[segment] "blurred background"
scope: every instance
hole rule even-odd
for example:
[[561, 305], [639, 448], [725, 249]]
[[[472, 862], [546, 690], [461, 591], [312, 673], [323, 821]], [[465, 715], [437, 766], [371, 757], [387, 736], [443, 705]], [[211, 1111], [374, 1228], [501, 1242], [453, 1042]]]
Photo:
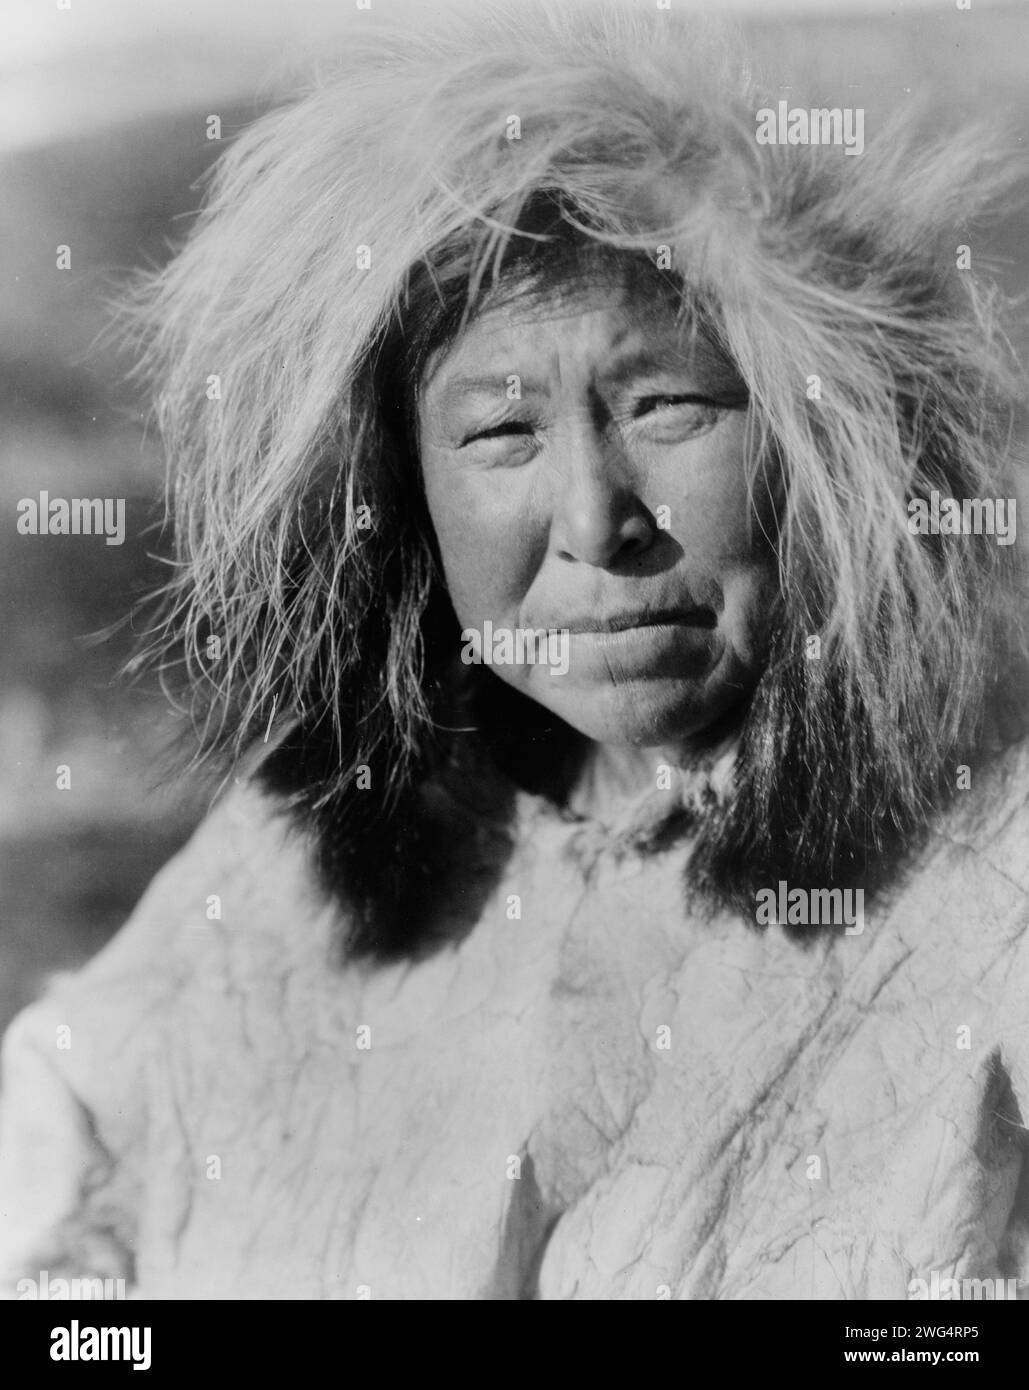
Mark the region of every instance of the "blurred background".
[[[153, 873], [186, 838], [206, 807], [194, 783], [171, 780], [160, 771], [173, 720], [155, 688], [126, 686], [117, 675], [133, 644], [132, 606], [161, 577], [163, 464], [158, 443], [147, 431], [147, 405], [125, 380], [129, 364], [102, 333], [109, 302], [133, 267], [160, 263], [187, 231], [200, 194], [195, 183], [231, 135], [284, 95], [312, 57], [324, 57], [362, 17], [355, 0], [213, 0], [193, 6], [167, 0], [3, 0], [0, 12], [0, 594], [0, 1027], [38, 992], [48, 974], [83, 963], [123, 921]], [[927, 92], [967, 119], [1004, 108], [1026, 122], [1029, 67], [1029, 11], [1025, 3], [937, 0], [926, 3], [783, 4], [758, 1], [717, 6], [735, 12], [751, 35], [759, 66], [784, 94], [804, 72], [817, 73], [822, 103], [866, 108], [866, 139], [889, 109]], [[16, 533], [17, 503], [43, 490], [56, 497], [109, 497], [126, 499], [126, 542], [108, 547], [101, 536], [31, 536]], [[1029, 224], [1021, 213], [974, 245], [1010, 291], [1024, 293]], [[443, 7], [428, 0], [369, 0], [377, 18], [416, 25], [418, 14]], [[207, 140], [207, 117], [219, 115], [223, 141]], [[71, 248], [71, 269], [57, 270], [57, 247]], [[58, 789], [60, 765], [70, 768], [70, 787]]]

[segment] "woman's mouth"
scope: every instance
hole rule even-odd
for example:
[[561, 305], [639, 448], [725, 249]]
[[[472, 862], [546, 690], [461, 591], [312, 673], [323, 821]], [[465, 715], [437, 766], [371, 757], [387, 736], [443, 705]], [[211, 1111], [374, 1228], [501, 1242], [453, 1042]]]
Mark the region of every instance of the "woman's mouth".
[[716, 662], [724, 644], [715, 632], [717, 621], [709, 609], [710, 619], [698, 620], [697, 609], [677, 614], [655, 613], [614, 615], [591, 621], [589, 626], [570, 627], [568, 665], [569, 675], [632, 678], [642, 676], [675, 679], [695, 679], [707, 673]]
[[573, 636], [581, 634], [599, 635], [620, 633], [635, 630], [667, 627], [712, 630], [717, 627], [717, 617], [713, 609], [704, 605], [687, 609], [665, 608], [628, 610], [600, 616], [592, 614], [565, 621], [561, 626]]

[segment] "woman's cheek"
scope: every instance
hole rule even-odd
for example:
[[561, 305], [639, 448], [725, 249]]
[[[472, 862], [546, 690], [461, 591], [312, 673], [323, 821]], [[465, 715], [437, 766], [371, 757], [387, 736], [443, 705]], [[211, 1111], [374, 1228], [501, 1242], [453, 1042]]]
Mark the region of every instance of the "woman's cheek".
[[748, 670], [755, 671], [764, 663], [777, 605], [778, 585], [776, 565], [768, 558], [761, 555], [739, 565], [730, 571], [723, 585], [725, 603], [723, 626], [741, 665]]
[[517, 615], [517, 608], [531, 581], [530, 549], [525, 526], [517, 511], [499, 506], [497, 496], [488, 497], [482, 487], [453, 488], [444, 506], [429, 504], [448, 589], [458, 618], [465, 624], [480, 624], [486, 617], [495, 621]]
[[647, 459], [646, 480], [648, 507], [659, 523], [682, 546], [689, 565], [712, 570], [754, 551], [746, 469], [746, 417], [739, 412], [732, 412], [706, 437], [664, 452], [662, 459]]

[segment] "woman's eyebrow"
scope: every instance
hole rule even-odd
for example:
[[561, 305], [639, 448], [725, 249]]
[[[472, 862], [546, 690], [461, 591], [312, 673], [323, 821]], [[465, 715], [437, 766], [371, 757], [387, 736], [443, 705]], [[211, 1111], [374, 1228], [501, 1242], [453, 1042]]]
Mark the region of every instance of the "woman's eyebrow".
[[735, 391], [745, 393], [745, 386], [730, 362], [712, 346], [699, 339], [688, 345], [670, 341], [665, 344], [642, 344], [618, 357], [597, 375], [601, 382], [619, 385], [638, 377], [669, 375], [687, 378], [696, 390]]
[[446, 383], [441, 389], [439, 395], [439, 405], [444, 408], [450, 407], [472, 396], [482, 396], [494, 401], [499, 397], [506, 399], [511, 377], [518, 376], [519, 398], [529, 395], [545, 393], [543, 388], [513, 371], [487, 375], [460, 376]]
[[670, 344], [666, 351], [659, 351], [649, 345], [643, 345], [619, 355], [598, 373], [599, 380], [620, 383], [637, 376], [669, 371], [692, 374], [694, 365], [689, 356], [682, 348]]

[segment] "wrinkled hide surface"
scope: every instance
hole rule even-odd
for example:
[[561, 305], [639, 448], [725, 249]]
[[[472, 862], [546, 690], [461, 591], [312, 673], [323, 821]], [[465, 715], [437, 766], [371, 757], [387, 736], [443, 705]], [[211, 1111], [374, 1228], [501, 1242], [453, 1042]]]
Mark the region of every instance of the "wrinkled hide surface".
[[[812, 934], [807, 945], [732, 917], [684, 921], [681, 881], [684, 846], [646, 855], [607, 853], [600, 828], [567, 822], [528, 796], [521, 803], [518, 848], [474, 932], [420, 964], [340, 969], [332, 963], [340, 910], [317, 897], [303, 844], [251, 789], [236, 788], [153, 884], [128, 926], [83, 972], [63, 979], [15, 1021], [6, 1038], [0, 1142], [0, 1270], [10, 1296], [19, 1277], [127, 1276], [141, 1297], [492, 1298], [905, 1299], [913, 1277], [1029, 1278], [1029, 810], [1023, 754], [970, 830], [951, 816], [888, 901], [868, 903], [863, 935]], [[205, 919], [208, 895], [221, 896], [222, 921]], [[521, 919], [509, 919], [509, 895], [521, 897]], [[70, 1027], [71, 1047], [57, 1048], [58, 1027]]]

